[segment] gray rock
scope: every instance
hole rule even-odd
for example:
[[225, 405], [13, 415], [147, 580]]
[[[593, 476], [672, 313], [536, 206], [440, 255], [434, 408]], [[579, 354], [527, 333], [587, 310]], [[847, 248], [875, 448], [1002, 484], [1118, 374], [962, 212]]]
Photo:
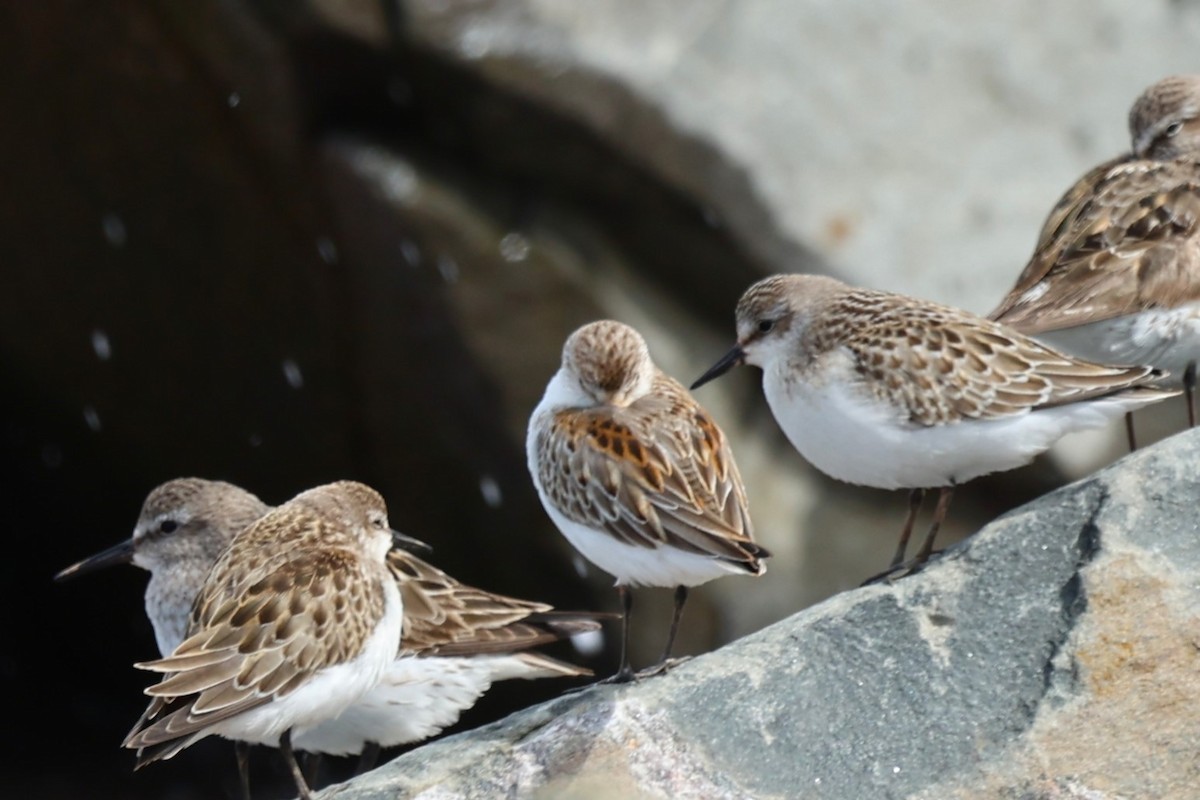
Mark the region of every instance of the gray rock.
[[[1071, 0], [1049, 7], [1035, 0], [1023, 0], [985, 9], [947, 0], [900, 5], [666, 0], [572, 3], [553, 0], [506, 0], [474, 3], [405, 2], [411, 35], [498, 85], [579, 122], [712, 210], [753, 253], [778, 270], [800, 250], [814, 250], [849, 280], [927, 296], [983, 312], [993, 307], [1027, 258], [1042, 220], [1061, 192], [1087, 168], [1129, 146], [1124, 117], [1137, 92], [1165, 74], [1195, 69], [1194, 44], [1200, 16], [1195, 4], [1148, 0], [1134, 14], [1122, 0]], [[322, 0], [319, 6], [345, 6], [348, 0]]]
[[386, 798], [672, 798], [993, 798], [1005, 800], [1195, 798], [1200, 781], [1200, 527], [1198, 523], [1200, 431], [1177, 436], [999, 519], [915, 577], [844, 593], [658, 677], [627, 686], [599, 686], [531, 708], [487, 727], [428, 745], [322, 796], [344, 800]]

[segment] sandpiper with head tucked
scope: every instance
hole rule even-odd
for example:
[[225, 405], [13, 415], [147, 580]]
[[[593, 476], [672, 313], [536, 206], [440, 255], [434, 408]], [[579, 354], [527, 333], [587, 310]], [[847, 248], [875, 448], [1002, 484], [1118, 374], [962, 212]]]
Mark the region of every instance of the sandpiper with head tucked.
[[814, 275], [778, 275], [756, 282], [742, 296], [736, 310], [737, 345], [692, 385], [694, 389], [743, 362], [763, 368], [763, 389], [773, 415], [794, 447], [817, 468], [838, 480], [879, 488], [914, 489], [913, 501], [891, 568], [900, 567], [919, 503], [918, 489], [939, 488], [941, 492], [931, 528], [917, 557], [918, 564], [928, 558], [955, 486], [978, 476], [1024, 465], [1068, 432], [1095, 427], [1127, 411], [1178, 393], [1146, 387], [1161, 375], [1150, 367], [1108, 367], [1076, 359], [965, 311], [882, 291], [851, 287], [832, 278]]
[[[1193, 398], [1197, 361], [1200, 357], [1200, 75], [1167, 77], [1145, 90], [1128, 113], [1133, 151], [1090, 170], [1064, 194], [1046, 220], [1032, 256], [1013, 288], [989, 317], [1083, 358], [1112, 363], [1153, 365], [1168, 372], [1170, 385], [1182, 385], [1186, 392], [1189, 425], [1196, 425]], [[1130, 444], [1134, 444], [1132, 422], [1128, 421]]]
[[628, 586], [656, 586], [676, 588], [674, 615], [660, 667], [667, 663], [689, 588], [727, 574], [763, 575], [767, 551], [754, 541], [744, 488], [726, 439], [712, 418], [679, 383], [655, 367], [642, 336], [625, 324], [600, 320], [576, 330], [565, 342], [561, 365], [531, 416], [527, 434], [527, 462], [540, 499], [555, 525], [582, 555], [615, 578], [623, 607], [622, 658], [616, 680], [633, 678], [628, 655], [629, 616], [632, 600]]
[[123, 744], [139, 750], [139, 765], [170, 757], [201, 738], [215, 734], [234, 740], [280, 747], [303, 798], [312, 796], [292, 753], [292, 738], [339, 715], [379, 683], [399, 649], [403, 600], [385, 560], [395, 535], [388, 525], [385, 502], [374, 490], [360, 483], [342, 481], [308, 490], [259, 518], [233, 539], [206, 577], [191, 612], [185, 640], [167, 657], [136, 666], [165, 675], [160, 683], [145, 690], [154, 699]]

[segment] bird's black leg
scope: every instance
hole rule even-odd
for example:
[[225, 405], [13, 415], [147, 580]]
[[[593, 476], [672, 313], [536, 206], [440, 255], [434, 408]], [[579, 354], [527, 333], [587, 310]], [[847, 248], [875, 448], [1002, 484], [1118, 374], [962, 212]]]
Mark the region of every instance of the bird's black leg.
[[1190, 429], [1196, 426], [1196, 416], [1194, 400], [1196, 384], [1197, 370], [1196, 362], [1192, 361], [1186, 367], [1182, 380], [1187, 405], [1188, 423]]
[[249, 753], [250, 747], [249, 743], [242, 741], [235, 741], [235, 755], [237, 763], [242, 800], [251, 800], [249, 773]]
[[364, 746], [357, 769], [357, 774], [361, 774], [371, 770], [376, 766], [379, 758], [381, 749], [379, 743], [375, 742], [367, 742]]
[[904, 561], [905, 551], [924, 497], [924, 490], [918, 488], [911, 490], [909, 497], [909, 509], [895, 553], [889, 566], [889, 571], [897, 569]]
[[279, 741], [279, 749], [284, 758], [287, 765], [291, 771], [301, 800], [313, 800], [313, 796], [297, 761], [291, 744], [291, 730], [289, 729], [282, 734]]
[[664, 665], [669, 661], [672, 648], [676, 637], [684, 606], [688, 597], [688, 586], [680, 585], [675, 589], [674, 604], [674, 611], [666, 645], [660, 664]]
[[941, 487], [931, 526], [924, 542], [914, 560], [914, 567], [924, 564], [933, 552], [933, 545], [940, 527], [946, 516], [955, 488], [953, 484]]

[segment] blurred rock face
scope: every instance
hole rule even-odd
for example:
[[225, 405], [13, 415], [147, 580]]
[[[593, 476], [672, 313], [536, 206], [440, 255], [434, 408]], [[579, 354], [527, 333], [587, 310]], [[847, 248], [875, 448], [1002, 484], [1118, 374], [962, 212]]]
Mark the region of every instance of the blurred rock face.
[[[985, 24], [947, 0], [930, 0], [901, 12], [793, 4], [473, 2], [265, 1], [201, 5], [160, 2], [24, 4], [0, 11], [0, 100], [8, 112], [0, 133], [5, 283], [0, 296], [0, 354], [7, 379], [2, 409], [14, 529], [62, 532], [37, 541], [30, 579], [78, 630], [78, 651], [104, 654], [93, 681], [70, 681], [63, 714], [124, 795], [173, 783], [171, 770], [132, 775], [109, 749], [140, 710], [139, 683], [126, 664], [153, 651], [134, 572], [52, 592], [37, 578], [128, 534], [145, 491], [165, 479], [192, 474], [235, 480], [273, 503], [330, 478], [357, 477], [384, 490], [395, 525], [436, 545], [436, 562], [460, 578], [493, 589], [574, 607], [608, 607], [607, 575], [578, 580], [579, 565], [536, 503], [520, 449], [526, 418], [557, 366], [563, 339], [581, 323], [608, 316], [636, 325], [665, 369], [687, 383], [730, 345], [735, 299], [754, 278], [773, 271], [815, 271], [985, 310], [1008, 288], [1057, 194], [1085, 168], [1125, 147], [1124, 109], [1145, 83], [1191, 66], [1197, 10], [1161, 0], [1128, 17], [1117, 2], [1005, 5]], [[678, 651], [703, 651], [855, 584], [886, 563], [904, 512], [905, 498], [839, 485], [813, 473], [778, 434], [750, 369], [699, 394], [732, 439], [762, 541], [777, 554], [765, 579], [718, 581], [697, 594], [688, 609]], [[1045, 468], [976, 483], [957, 498], [950, 526], [959, 536], [1061, 479]], [[639, 595], [634, 632], [645, 638], [641, 661], [654, 657], [670, 612], [668, 593]], [[0, 667], [25, 681], [47, 633], [30, 617]], [[530, 687], [505, 688], [496, 709], [528, 702]], [[206, 797], [211, 770], [193, 770]]]

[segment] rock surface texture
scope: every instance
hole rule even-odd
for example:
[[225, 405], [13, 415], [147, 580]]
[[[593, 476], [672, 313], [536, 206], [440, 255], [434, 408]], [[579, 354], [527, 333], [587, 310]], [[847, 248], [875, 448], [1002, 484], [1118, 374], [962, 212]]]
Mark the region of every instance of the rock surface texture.
[[844, 593], [659, 677], [633, 685], [597, 687], [526, 710], [492, 725], [421, 748], [322, 796], [339, 800], [489, 798], [827, 798], [831, 800], [985, 798], [1004, 800], [1196, 798], [1200, 786], [1200, 487], [1200, 432], [1175, 437], [1001, 518], [914, 577]]

